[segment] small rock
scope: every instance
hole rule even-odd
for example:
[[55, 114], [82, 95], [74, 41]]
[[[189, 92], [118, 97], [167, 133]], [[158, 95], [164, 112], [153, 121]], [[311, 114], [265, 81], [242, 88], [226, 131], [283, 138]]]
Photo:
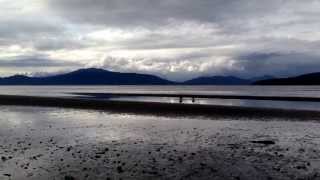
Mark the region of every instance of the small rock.
[[123, 173], [124, 172], [121, 166], [118, 166], [117, 169], [118, 173]]
[[273, 145], [276, 143], [274, 141], [270, 140], [260, 140], [258, 141], [251, 141], [251, 143], [259, 144], [268, 145]]
[[2, 161], [6, 161], [8, 159], [6, 157], [2, 156], [1, 159]]
[[67, 151], [71, 151], [72, 147], [71, 146], [67, 148]]
[[307, 170], [307, 167], [304, 165], [300, 165], [296, 167], [296, 168], [300, 170], [300, 169], [305, 170]]
[[63, 179], [68, 180], [74, 180], [76, 179], [72, 176], [65, 176], [65, 178]]

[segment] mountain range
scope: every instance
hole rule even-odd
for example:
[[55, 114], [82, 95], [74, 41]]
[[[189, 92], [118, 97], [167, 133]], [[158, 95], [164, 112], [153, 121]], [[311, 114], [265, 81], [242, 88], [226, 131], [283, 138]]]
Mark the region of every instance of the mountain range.
[[151, 75], [131, 73], [127, 73], [113, 72], [101, 69], [91, 68], [87, 69], [80, 69], [69, 73], [51, 76], [45, 77], [30, 77], [21, 75], [17, 75], [9, 77], [4, 78], [0, 78], [0, 85], [168, 85], [173, 83], [173, 82]]
[[244, 79], [233, 76], [222, 76], [200, 77], [183, 82], [175, 82], [164, 79], [153, 75], [132, 73], [126, 73], [114, 72], [102, 69], [92, 68], [86, 69], [81, 69], [71, 72], [63, 74], [56, 75], [44, 77], [32, 77], [21, 75], [16, 75], [4, 78], [0, 78], [0, 85], [248, 85], [260, 80], [269, 79], [274, 78], [270, 76], [266, 76], [250, 79]]
[[255, 82], [254, 84], [257, 85], [320, 85], [320, 73], [309, 73], [311, 74], [306, 74], [298, 76], [285, 78], [277, 78], [267, 79]]

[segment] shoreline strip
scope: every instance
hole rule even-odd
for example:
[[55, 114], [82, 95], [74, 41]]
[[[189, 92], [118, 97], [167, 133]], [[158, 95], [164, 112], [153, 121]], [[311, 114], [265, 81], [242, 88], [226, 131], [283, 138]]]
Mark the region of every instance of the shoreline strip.
[[94, 99], [76, 98], [48, 97], [25, 96], [7, 95], [0, 95], [0, 105], [35, 106], [53, 107], [72, 108], [83, 109], [102, 110], [106, 110], [111, 112], [124, 113], [147, 114], [161, 116], [197, 116], [218, 117], [220, 116], [238, 118], [242, 117], [251, 118], [285, 118], [289, 120], [297, 119], [306, 120], [320, 120], [320, 111], [306, 110], [293, 110], [269, 108], [240, 107], [236, 106], [211, 105], [187, 104], [159, 103], [161, 102], [143, 102], [121, 101], [110, 101]]
[[320, 102], [320, 97], [307, 97], [285, 96], [264, 96], [242, 95], [217, 95], [211, 94], [213, 95], [207, 94], [187, 94], [165, 93], [71, 93], [69, 94], [78, 95], [91, 97], [100, 98], [121, 97], [173, 97], [177, 98], [181, 97], [186, 98], [194, 98], [215, 99], [234, 99], [255, 100], [263, 100], [282, 101], [286, 101], [307, 102]]

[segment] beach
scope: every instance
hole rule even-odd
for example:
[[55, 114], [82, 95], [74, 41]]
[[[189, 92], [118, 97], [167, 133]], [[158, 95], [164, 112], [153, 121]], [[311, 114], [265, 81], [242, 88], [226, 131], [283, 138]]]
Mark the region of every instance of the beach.
[[209, 116], [194, 115], [194, 116], [166, 114], [161, 115], [157, 114], [107, 111], [107, 109], [89, 109], [52, 107], [12, 106], [0, 106], [0, 124], [1, 143], [0, 179], [316, 179], [320, 178], [319, 170], [320, 150], [320, 137], [318, 117], [307, 116], [293, 120], [288, 113], [287, 119], [284, 115], [277, 117], [275, 113], [273, 116], [228, 116], [227, 113], [213, 114]]
[[[270, 92], [264, 97], [257, 93], [243, 94], [252, 88], [245, 87], [240, 91], [234, 91], [234, 87], [224, 87], [229, 95], [220, 95], [220, 91], [200, 91], [201, 87], [193, 88], [188, 91], [181, 91], [182, 87], [168, 87], [168, 93], [174, 96], [173, 101], [159, 97], [152, 99], [126, 99], [108, 98], [115, 91], [116, 87], [51, 87], [3, 87], [3, 93], [0, 97], [0, 179], [36, 179], [67, 179], [164, 179], [243, 179], [248, 180], [263, 179], [320, 179], [320, 131], [320, 114], [318, 102], [309, 103], [308, 100], [318, 101], [318, 96], [314, 96], [319, 87], [312, 89], [297, 87], [295, 91], [289, 91], [285, 88], [277, 93]], [[197, 99], [195, 103], [191, 102], [189, 97], [181, 104], [175, 96], [179, 93], [220, 98], [227, 98], [218, 100]], [[148, 87], [143, 92], [141, 87], [126, 87], [130, 92], [156, 94], [158, 87]], [[248, 103], [244, 100], [239, 101], [228, 98], [240, 97], [244, 98], [249, 97], [255, 99], [269, 98], [268, 101]], [[306, 102], [276, 101], [277, 99], [292, 100], [300, 100]], [[262, 87], [256, 87], [255, 92], [260, 92]], [[24, 89], [29, 91], [24, 95]], [[100, 94], [104, 91], [110, 94]]]
[[320, 0], [273, 0], [269, 1], [247, 0], [102, 0], [0, 0], [0, 180], [320, 180], [320, 28]]

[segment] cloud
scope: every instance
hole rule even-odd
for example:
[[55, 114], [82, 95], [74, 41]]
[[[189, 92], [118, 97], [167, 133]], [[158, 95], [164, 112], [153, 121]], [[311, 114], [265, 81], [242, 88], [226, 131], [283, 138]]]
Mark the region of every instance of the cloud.
[[281, 76], [292, 76], [294, 75], [314, 72], [319, 72], [320, 59], [320, 55], [318, 54], [291, 53], [284, 54], [280, 53], [267, 53], [261, 52], [259, 53], [247, 54], [237, 57], [236, 64], [241, 70], [245, 74], [252, 73], [260, 75], [263, 74]]
[[5, 59], [0, 59], [0, 66], [3, 67], [16, 67], [20, 68], [27, 67], [68, 67], [80, 66], [81, 64], [76, 62], [72, 62], [63, 60], [57, 60], [51, 59], [45, 56], [37, 55], [33, 55], [35, 56], [20, 56], [12, 57]]
[[236, 67], [233, 66], [234, 62], [231, 60], [223, 57], [212, 59], [203, 58], [202, 54], [188, 54], [184, 55], [187, 58], [182, 58], [182, 56], [177, 56], [174, 58], [165, 57], [159, 58], [138, 58], [110, 57], [106, 57], [100, 61], [92, 63], [88, 66], [93, 67], [103, 68], [116, 71], [125, 72], [135, 72], [153, 74], [166, 78], [179, 81], [187, 80], [204, 74], [209, 75], [220, 74], [224, 74], [235, 70]]
[[59, 59], [53, 59], [43, 54], [32, 54], [28, 55], [22, 55], [6, 57], [1, 57], [0, 60], [0, 75], [3, 76], [8, 76], [16, 74], [26, 74], [34, 76], [40, 76], [56, 74], [59, 72], [65, 72], [77, 69], [83, 67], [84, 65], [79, 62]]
[[269, 74], [283, 76], [313, 71], [320, 66], [319, 58], [320, 36], [318, 16], [320, 16], [320, 1], [316, 0], [305, 1], [293, 0], [271, 0], [267, 1], [255, 0], [202, 0], [198, 1], [190, 0], [141, 0], [137, 1], [129, 0], [22, 0], [18, 1], [0, 0], [0, 74], [15, 71], [20, 71], [22, 67], [28, 67], [28, 71], [38, 71], [40, 66], [62, 70], [69, 67], [98, 66], [118, 71], [135, 72], [146, 72], [180, 80], [196, 76], [226, 74], [248, 76]]
[[165, 24], [171, 19], [175, 19], [185, 21], [191, 20], [205, 22], [220, 22], [237, 21], [243, 19], [250, 19], [253, 17], [257, 17], [274, 13], [279, 10], [280, 5], [285, 5], [284, 1], [278, 0], [271, 0], [267, 2], [262, 2], [258, 0], [240, 0], [236, 1], [230, 0], [203, 0], [199, 1], [187, 0], [164, 0], [160, 1], [150, 0], [141, 0], [139, 1], [125, 0], [70, 0], [66, 1], [62, 0], [49, 0], [49, 6], [59, 13], [64, 17], [67, 17], [74, 21], [85, 23], [108, 25], [119, 27], [120, 26], [145, 26], [149, 25], [159, 27], [157, 26]]

